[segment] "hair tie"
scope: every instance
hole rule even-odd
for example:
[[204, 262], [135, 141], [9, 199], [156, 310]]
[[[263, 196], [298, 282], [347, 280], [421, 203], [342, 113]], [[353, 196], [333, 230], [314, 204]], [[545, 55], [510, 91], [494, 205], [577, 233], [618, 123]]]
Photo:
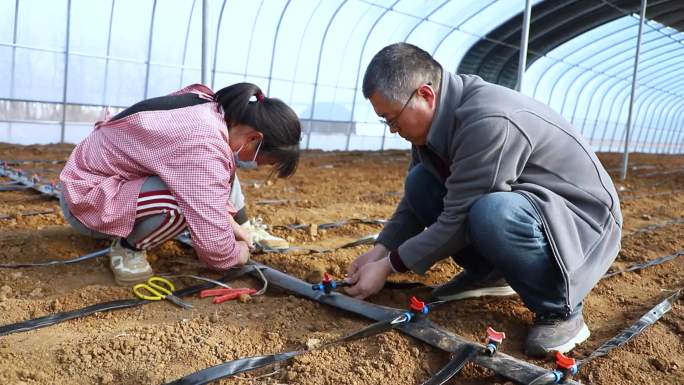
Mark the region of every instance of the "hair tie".
[[263, 102], [263, 101], [265, 98], [264, 94], [261, 91], [257, 91], [257, 93], [255, 95], [257, 102]]

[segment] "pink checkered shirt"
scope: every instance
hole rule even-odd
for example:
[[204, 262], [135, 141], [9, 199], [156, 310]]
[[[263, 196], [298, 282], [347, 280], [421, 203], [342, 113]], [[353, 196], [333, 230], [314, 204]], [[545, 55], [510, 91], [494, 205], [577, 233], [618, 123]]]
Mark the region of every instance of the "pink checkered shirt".
[[[229, 201], [232, 177], [235, 169], [232, 152], [228, 144], [228, 129], [221, 113], [217, 112], [217, 103], [213, 102], [169, 110], [139, 112], [114, 121], [108, 120], [96, 123], [92, 133], [74, 149], [60, 176], [64, 197], [72, 214], [90, 229], [115, 236], [126, 237], [131, 233], [135, 222], [138, 195], [146, 177], [156, 175], [167, 184], [186, 220], [197, 253], [200, 259], [210, 267], [221, 270], [229, 268], [237, 263], [241, 245], [236, 243], [228, 216], [236, 213]], [[174, 93], [179, 94], [191, 92], [212, 101], [214, 94], [207, 86], [195, 84]]]

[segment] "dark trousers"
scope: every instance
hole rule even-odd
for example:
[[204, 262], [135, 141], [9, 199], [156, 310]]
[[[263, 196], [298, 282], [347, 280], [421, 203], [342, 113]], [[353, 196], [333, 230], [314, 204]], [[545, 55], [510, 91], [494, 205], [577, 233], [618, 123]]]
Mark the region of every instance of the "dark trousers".
[[[543, 229], [541, 219], [533, 206], [523, 195], [512, 192], [494, 192], [482, 196], [470, 207], [467, 218], [468, 234], [470, 242], [464, 249], [454, 251], [453, 260], [470, 273], [482, 277], [503, 276], [510, 285], [519, 295], [528, 308], [537, 314], [567, 314], [564, 281]], [[416, 217], [427, 227], [435, 222], [443, 210], [443, 200], [447, 190], [442, 182], [420, 164], [411, 169], [406, 179], [405, 196]], [[581, 312], [581, 304], [573, 312]]]

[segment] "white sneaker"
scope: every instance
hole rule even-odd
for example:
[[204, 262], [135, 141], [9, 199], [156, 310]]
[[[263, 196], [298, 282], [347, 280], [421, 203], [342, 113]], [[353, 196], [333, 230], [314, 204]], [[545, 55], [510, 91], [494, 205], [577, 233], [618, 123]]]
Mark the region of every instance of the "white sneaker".
[[130, 286], [145, 281], [153, 275], [153, 271], [147, 260], [146, 250], [135, 251], [124, 247], [120, 244], [120, 239], [116, 239], [112, 245], [110, 255], [110, 267], [114, 275], [114, 278], [118, 285], [123, 286]]
[[262, 218], [253, 218], [242, 224], [241, 227], [251, 233], [253, 242], [269, 248], [278, 249], [286, 249], [289, 247], [289, 243], [284, 239], [271, 234], [266, 231], [267, 225], [263, 223]]

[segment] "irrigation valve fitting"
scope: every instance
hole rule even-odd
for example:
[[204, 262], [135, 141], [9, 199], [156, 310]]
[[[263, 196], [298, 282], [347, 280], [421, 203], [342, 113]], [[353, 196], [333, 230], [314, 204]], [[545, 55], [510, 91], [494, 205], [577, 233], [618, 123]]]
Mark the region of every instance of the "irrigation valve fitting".
[[499, 332], [495, 330], [491, 327], [488, 327], [486, 331], [487, 333], [487, 343], [484, 352], [489, 356], [493, 356], [497, 352], [499, 345], [501, 345], [506, 336], [504, 332]]
[[320, 283], [312, 285], [312, 290], [317, 291], [322, 291], [326, 294], [330, 294], [333, 290], [342, 287], [350, 286], [347, 282], [343, 281], [336, 281], [326, 272], [324, 272], [322, 281]]
[[556, 368], [553, 372], [556, 378], [554, 383], [564, 383], [577, 373], [578, 369], [575, 359], [567, 356], [558, 351], [557, 351], [555, 355], [556, 363]]

